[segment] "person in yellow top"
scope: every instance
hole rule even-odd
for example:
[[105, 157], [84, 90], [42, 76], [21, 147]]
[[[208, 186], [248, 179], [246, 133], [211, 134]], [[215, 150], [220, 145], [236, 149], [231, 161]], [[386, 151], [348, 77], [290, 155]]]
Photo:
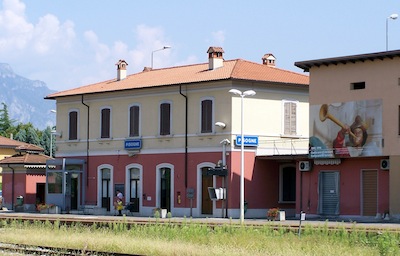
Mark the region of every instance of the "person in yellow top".
[[117, 190], [116, 193], [116, 201], [114, 205], [116, 210], [118, 210], [118, 215], [121, 216], [122, 216], [123, 204], [123, 195], [121, 191]]

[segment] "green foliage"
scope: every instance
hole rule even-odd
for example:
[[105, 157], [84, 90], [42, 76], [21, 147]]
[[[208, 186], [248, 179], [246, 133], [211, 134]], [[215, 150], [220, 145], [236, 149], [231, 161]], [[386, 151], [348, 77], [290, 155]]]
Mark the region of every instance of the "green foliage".
[[6, 103], [1, 103], [3, 108], [0, 111], [0, 136], [3, 136], [9, 138], [13, 137], [16, 140], [27, 143], [39, 146], [43, 148], [46, 155], [50, 155], [50, 143], [53, 143], [52, 147], [53, 155], [55, 150], [54, 141], [50, 139], [51, 133], [51, 127], [47, 127], [45, 130], [41, 131], [33, 126], [33, 124], [29, 122], [25, 124], [21, 123], [14, 125], [16, 121], [9, 118], [8, 109]]
[[9, 131], [13, 125], [14, 120], [11, 120], [9, 117], [7, 105], [5, 103], [1, 103], [3, 107], [3, 109], [0, 109], [0, 134], [1, 136], [5, 136], [7, 135], [7, 131]]
[[[57, 246], [61, 248], [82, 248], [82, 239], [89, 248], [95, 248], [99, 250], [121, 253], [133, 252], [146, 255], [282, 255], [399, 255], [400, 251], [398, 243], [400, 234], [385, 232], [374, 233], [364, 229], [353, 228], [349, 230], [339, 225], [335, 227], [331, 226], [313, 226], [307, 225], [303, 228], [302, 237], [298, 236], [296, 231], [290, 230], [283, 226], [277, 228], [273, 225], [267, 224], [262, 226], [248, 227], [230, 223], [213, 226], [202, 223], [187, 221], [180, 223], [169, 222], [157, 223], [150, 221], [144, 224], [129, 224], [124, 217], [120, 221], [105, 223], [99, 223], [88, 226], [78, 223], [65, 224], [58, 221], [53, 222], [31, 222], [19, 220], [1, 220], [0, 225], [3, 231], [1, 240], [8, 241], [8, 235], [20, 238], [22, 241], [27, 238], [21, 237], [25, 234], [40, 233], [41, 235], [36, 244], [40, 245]], [[73, 240], [68, 244], [60, 244], [60, 242]], [[31, 235], [30, 240], [31, 244], [34, 237]], [[55, 238], [51, 242], [46, 240]], [[157, 250], [157, 244], [161, 249]]]

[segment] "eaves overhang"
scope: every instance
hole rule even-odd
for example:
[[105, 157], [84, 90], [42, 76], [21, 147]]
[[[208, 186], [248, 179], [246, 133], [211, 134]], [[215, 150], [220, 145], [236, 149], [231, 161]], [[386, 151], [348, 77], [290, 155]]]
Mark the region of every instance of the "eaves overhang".
[[400, 50], [396, 50], [392, 51], [388, 51], [372, 53], [347, 56], [331, 58], [320, 59], [312, 60], [305, 61], [295, 62], [295, 66], [302, 68], [304, 72], [308, 72], [312, 67], [316, 67], [333, 65], [353, 63], [359, 62], [372, 61], [388, 59], [392, 59], [396, 57], [400, 57]]

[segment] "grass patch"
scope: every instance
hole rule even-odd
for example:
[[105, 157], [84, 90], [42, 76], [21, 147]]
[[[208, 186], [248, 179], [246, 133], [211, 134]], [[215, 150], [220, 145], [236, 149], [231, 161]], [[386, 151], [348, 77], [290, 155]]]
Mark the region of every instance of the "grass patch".
[[251, 228], [229, 224], [212, 228], [204, 224], [187, 221], [180, 225], [171, 222], [167, 224], [129, 225], [123, 221], [113, 222], [106, 224], [95, 224], [91, 226], [84, 226], [78, 222], [68, 226], [57, 222], [53, 223], [47, 222], [37, 222], [31, 223], [19, 220], [3, 220], [0, 224], [0, 233], [1, 241], [7, 243], [48, 246], [81, 250], [83, 249], [109, 252], [132, 253], [147, 255], [248, 255], [256, 256], [261, 255], [381, 255], [399, 255], [399, 234], [383, 232], [379, 234], [368, 233], [364, 230], [354, 228], [350, 231], [340, 226], [334, 231], [330, 230], [326, 225], [317, 227], [313, 226], [304, 226], [300, 237], [296, 232], [288, 231], [283, 227], [276, 230], [272, 226], [267, 224], [260, 228]]

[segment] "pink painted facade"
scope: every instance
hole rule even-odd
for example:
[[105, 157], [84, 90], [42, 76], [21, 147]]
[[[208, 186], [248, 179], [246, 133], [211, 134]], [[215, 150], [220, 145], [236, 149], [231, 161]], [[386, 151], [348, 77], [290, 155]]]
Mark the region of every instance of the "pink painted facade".
[[380, 169], [380, 158], [348, 159], [344, 159], [340, 165], [314, 165], [311, 171], [298, 171], [296, 183], [300, 185], [296, 189], [299, 196], [296, 206], [296, 212], [304, 211], [309, 214], [323, 214], [322, 210], [318, 211], [319, 198], [320, 194], [319, 187], [319, 175], [324, 172], [337, 172], [339, 175], [339, 194], [338, 203], [339, 215], [351, 215], [360, 216], [365, 215], [363, 205], [365, 198], [363, 193], [364, 189], [363, 182], [363, 171], [370, 171], [376, 173], [377, 183], [377, 192], [376, 196], [377, 204], [377, 213], [383, 213], [389, 210], [389, 171]]
[[309, 158], [305, 161], [311, 165], [309, 169], [301, 171], [298, 164], [297, 186], [296, 190], [299, 198], [296, 204], [296, 211], [319, 215], [375, 216], [377, 218], [400, 218], [399, 188], [400, 176], [400, 141], [399, 110], [400, 112], [398, 67], [400, 63], [399, 51], [390, 51], [298, 62], [295, 65], [310, 73], [310, 146]]
[[[6, 201], [2, 203], [11, 209], [15, 205], [17, 204], [17, 197], [22, 196], [24, 199], [24, 205], [26, 205], [26, 208], [30, 208], [34, 209], [35, 207], [38, 194], [37, 188], [37, 184], [46, 184], [46, 177], [44, 173], [40, 174], [28, 174], [25, 172], [16, 172], [14, 173], [6, 171], [7, 172], [3, 172], [3, 197]], [[10, 201], [12, 198], [12, 202]]]

